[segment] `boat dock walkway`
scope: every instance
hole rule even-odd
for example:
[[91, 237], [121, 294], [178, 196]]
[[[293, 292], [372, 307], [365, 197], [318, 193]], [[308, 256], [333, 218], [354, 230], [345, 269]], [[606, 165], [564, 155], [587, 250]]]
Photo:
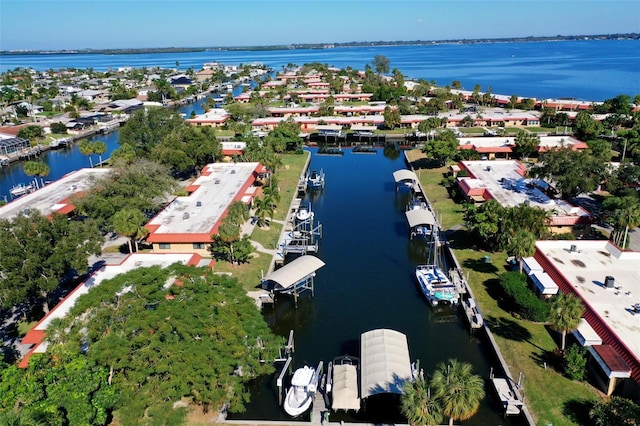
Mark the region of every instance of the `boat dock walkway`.
[[502, 404], [505, 416], [512, 415], [519, 415], [522, 411], [524, 403], [517, 390], [517, 385], [507, 378], [500, 378], [492, 377], [491, 382]]
[[328, 410], [326, 404], [324, 391], [322, 389], [315, 394], [312, 408], [311, 419], [311, 423], [315, 424], [319, 424], [326, 423], [322, 420]]

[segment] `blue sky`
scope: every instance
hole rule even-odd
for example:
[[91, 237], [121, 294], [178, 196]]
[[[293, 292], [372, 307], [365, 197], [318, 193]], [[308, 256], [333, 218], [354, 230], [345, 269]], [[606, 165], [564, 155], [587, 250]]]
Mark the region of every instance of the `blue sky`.
[[109, 0], [0, 0], [0, 50], [112, 48], [237, 46], [306, 43], [323, 43], [357, 41], [432, 40], [468, 38], [597, 34], [640, 32], [640, 0], [501, 0], [495, 1], [473, 0], [429, 0], [415, 1], [393, 0], [290, 0], [286, 1], [146, 0], [115, 1]]

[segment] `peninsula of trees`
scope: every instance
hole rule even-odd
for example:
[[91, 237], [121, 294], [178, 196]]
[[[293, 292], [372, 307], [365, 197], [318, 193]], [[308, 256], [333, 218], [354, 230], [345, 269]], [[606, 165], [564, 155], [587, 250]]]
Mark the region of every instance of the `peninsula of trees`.
[[58, 53], [59, 54], [133, 54], [156, 53], [179, 53], [213, 51], [258, 51], [304, 49], [319, 49], [349, 47], [396, 46], [451, 44], [504, 43], [538, 42], [557, 41], [600, 40], [640, 40], [640, 33], [629, 33], [625, 34], [575, 35], [531, 36], [500, 38], [456, 39], [434, 40], [358, 41], [342, 42], [298, 43], [283, 45], [230, 46], [202, 47], [177, 47], [143, 48], [83, 49], [41, 50], [0, 50], [0, 55], [25, 55]]

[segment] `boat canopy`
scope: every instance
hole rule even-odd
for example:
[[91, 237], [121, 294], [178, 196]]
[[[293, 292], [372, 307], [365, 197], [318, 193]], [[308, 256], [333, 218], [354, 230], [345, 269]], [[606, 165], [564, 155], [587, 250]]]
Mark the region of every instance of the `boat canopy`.
[[285, 289], [287, 289], [308, 278], [314, 274], [316, 270], [320, 269], [325, 263], [317, 257], [309, 255], [305, 255], [299, 257], [275, 271], [265, 277], [262, 281], [272, 281]]
[[405, 181], [410, 181], [415, 182], [419, 180], [414, 172], [407, 169], [402, 169], [394, 172], [393, 175], [395, 182], [397, 183]]
[[435, 219], [431, 211], [424, 209], [406, 210], [406, 215], [408, 223], [410, 228], [423, 225], [435, 226]]
[[412, 375], [407, 340], [405, 335], [397, 331], [389, 329], [377, 329], [366, 332], [361, 335], [361, 397], [363, 398], [382, 393], [389, 393], [402, 394], [402, 388], [405, 381], [410, 380]]
[[332, 410], [360, 410], [360, 399], [358, 396], [358, 387], [357, 366], [350, 364], [334, 364], [333, 369], [333, 376], [332, 393], [333, 397], [332, 406]]

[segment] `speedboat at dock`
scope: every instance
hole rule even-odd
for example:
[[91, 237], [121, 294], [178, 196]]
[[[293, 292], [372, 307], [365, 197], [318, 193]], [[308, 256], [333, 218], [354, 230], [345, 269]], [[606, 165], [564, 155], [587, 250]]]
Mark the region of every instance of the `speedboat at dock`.
[[305, 366], [295, 371], [291, 381], [291, 386], [287, 392], [283, 407], [286, 413], [293, 417], [298, 417], [307, 411], [311, 406], [315, 394], [317, 390], [318, 378], [313, 367]]
[[304, 202], [302, 202], [298, 208], [295, 214], [295, 219], [297, 223], [301, 223], [307, 221], [309, 221], [313, 216], [313, 212], [312, 212], [310, 203]]
[[10, 189], [10, 193], [12, 197], [16, 198], [27, 194], [33, 192], [36, 188], [34, 184], [33, 183], [28, 185], [26, 185], [21, 183], [17, 185], [16, 185]]
[[323, 171], [312, 170], [307, 176], [307, 184], [309, 188], [314, 189], [319, 189], [324, 188], [324, 180], [325, 176]]

